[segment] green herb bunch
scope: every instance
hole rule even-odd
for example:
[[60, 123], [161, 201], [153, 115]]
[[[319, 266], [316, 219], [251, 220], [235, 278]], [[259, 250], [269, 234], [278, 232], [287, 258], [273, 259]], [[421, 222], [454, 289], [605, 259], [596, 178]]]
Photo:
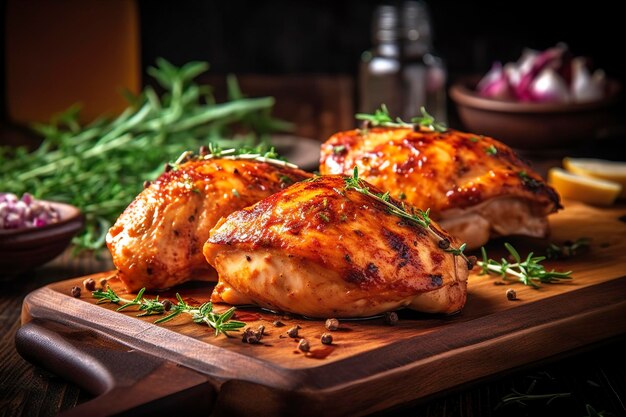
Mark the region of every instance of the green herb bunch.
[[246, 326], [244, 322], [232, 320], [236, 308], [232, 307], [222, 313], [213, 312], [213, 306], [211, 302], [206, 302], [199, 306], [192, 306], [183, 300], [180, 294], [176, 293], [177, 303], [173, 304], [168, 300], [159, 300], [158, 296], [154, 299], [148, 299], [143, 297], [146, 288], [142, 288], [133, 300], [120, 297], [109, 285], [106, 290], [97, 290], [92, 292], [92, 296], [98, 300], [97, 305], [108, 302], [122, 305], [115, 311], [120, 311], [134, 307], [141, 312], [138, 317], [168, 313], [167, 315], [155, 321], [156, 324], [166, 322], [183, 313], [190, 315], [192, 320], [196, 323], [201, 324], [205, 324], [215, 330], [216, 337], [221, 333], [228, 337], [228, 331], [235, 331]]
[[500, 275], [503, 280], [518, 280], [522, 283], [535, 289], [539, 288], [538, 283], [553, 283], [562, 280], [571, 279], [571, 275], [572, 271], [561, 272], [553, 270], [546, 270], [544, 266], [540, 263], [545, 260], [546, 256], [534, 256], [532, 251], [523, 259], [517, 250], [509, 243], [505, 243], [504, 245], [510, 255], [511, 260], [503, 258], [499, 261], [489, 258], [484, 247], [481, 247], [482, 259], [476, 263], [481, 269], [481, 275], [490, 274]]
[[275, 101], [272, 97], [256, 98], [244, 98], [234, 77], [228, 77], [228, 100], [217, 104], [210, 86], [197, 84], [194, 79], [209, 68], [205, 62], [191, 62], [178, 68], [161, 58], [148, 72], [164, 90], [160, 96], [150, 85], [138, 96], [126, 94], [130, 105], [122, 114], [112, 119], [103, 118], [81, 127], [77, 120], [79, 107], [75, 106], [55, 117], [50, 124], [33, 126], [44, 138], [39, 148], [32, 152], [19, 148], [0, 147], [0, 190], [20, 194], [27, 191], [39, 198], [70, 203], [80, 208], [86, 219], [86, 229], [73, 240], [78, 249], [100, 249], [103, 245], [107, 230], [123, 210], [141, 190], [144, 180], [153, 180], [161, 173], [164, 162], [170, 161], [186, 150], [209, 144], [238, 148], [268, 143], [269, 132], [290, 129], [290, 124], [271, 118], [270, 113]]

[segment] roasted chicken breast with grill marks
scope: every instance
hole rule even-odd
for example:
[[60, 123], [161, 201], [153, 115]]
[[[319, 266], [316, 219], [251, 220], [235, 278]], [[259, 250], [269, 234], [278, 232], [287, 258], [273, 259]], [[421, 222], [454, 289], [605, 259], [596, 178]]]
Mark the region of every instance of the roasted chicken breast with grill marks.
[[432, 216], [450, 233], [468, 244], [468, 248], [476, 248], [486, 243], [490, 237], [513, 235], [544, 237], [549, 233], [547, 215], [560, 209], [559, 195], [507, 146], [492, 138], [451, 130], [440, 132], [402, 128], [375, 127], [365, 130], [355, 130], [334, 134], [322, 147], [320, 170], [322, 174], [350, 174], [355, 166], [359, 167], [360, 176], [369, 182], [390, 192], [392, 196], [424, 210], [430, 207]]
[[153, 183], [142, 191], [121, 215], [107, 234], [106, 241], [121, 280], [129, 290], [135, 291], [143, 287], [150, 289], [165, 289], [190, 279], [216, 280], [216, 272], [208, 265], [202, 253], [202, 247], [209, 236], [209, 232], [219, 219], [237, 210], [250, 205], [296, 182], [312, 176], [301, 170], [248, 160], [210, 159], [190, 161], [179, 165], [177, 169], [164, 173]]
[[[298, 183], [251, 206], [235, 212], [224, 218], [213, 228], [203, 250], [207, 260], [218, 272], [219, 280], [212, 295], [212, 301], [234, 304], [253, 304], [274, 310], [295, 313], [313, 317], [365, 317], [404, 307], [424, 312], [451, 313], [460, 310], [465, 303], [468, 266], [463, 259], [441, 249], [436, 239], [420, 226], [391, 213], [383, 203], [352, 189], [346, 189], [345, 176], [323, 176]], [[440, 237], [448, 239], [456, 246], [460, 243], [433, 222], [432, 227]], [[369, 185], [371, 192], [380, 191]]]

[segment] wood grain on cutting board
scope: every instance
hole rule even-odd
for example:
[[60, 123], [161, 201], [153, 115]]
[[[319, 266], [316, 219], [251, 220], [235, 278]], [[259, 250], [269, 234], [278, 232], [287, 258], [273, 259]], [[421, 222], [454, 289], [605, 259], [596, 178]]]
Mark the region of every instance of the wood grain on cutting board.
[[[211, 329], [191, 323], [186, 315], [160, 325], [153, 325], [154, 317], [137, 318], [134, 312], [116, 313], [113, 305], [98, 305], [84, 290], [81, 299], [69, 297], [72, 285], [82, 285], [83, 277], [56, 283], [30, 294], [24, 302], [23, 321], [54, 321], [72, 329], [86, 329], [130, 347], [184, 366], [207, 376], [217, 391], [217, 409], [243, 413], [257, 394], [264, 398], [253, 403], [269, 412], [332, 415], [365, 414], [424, 397], [476, 379], [492, 375], [615, 336], [626, 332], [626, 225], [620, 218], [626, 213], [626, 208], [601, 209], [570, 202], [563, 211], [551, 217], [552, 235], [549, 240], [559, 242], [585, 237], [591, 238], [591, 251], [571, 259], [547, 263], [547, 267], [574, 271], [571, 281], [543, 286], [536, 290], [514, 283], [494, 285], [498, 278], [471, 274], [467, 304], [460, 314], [444, 317], [402, 311], [397, 327], [386, 326], [380, 317], [367, 320], [342, 321], [340, 330], [332, 332], [334, 343], [328, 348], [318, 340], [326, 330], [323, 321], [280, 315], [252, 308], [238, 309], [239, 318], [255, 329], [263, 323], [267, 334], [260, 345], [243, 344], [240, 337], [215, 337]], [[211, 283], [195, 283], [160, 294], [161, 298], [172, 298], [177, 290], [189, 301], [200, 303], [209, 299]], [[311, 343], [311, 354], [297, 351], [297, 340], [286, 336], [287, 329], [297, 324], [301, 326], [300, 335]], [[547, 242], [531, 239], [513, 239], [522, 256], [530, 250], [542, 252]], [[519, 300], [510, 302], [504, 294], [507, 288], [516, 289]], [[490, 244], [490, 251], [495, 255], [502, 245], [502, 241]], [[111, 277], [111, 286], [122, 294], [122, 285]], [[283, 321], [285, 327], [273, 327], [274, 320]], [[110, 276], [115, 274], [103, 273], [93, 277]]]

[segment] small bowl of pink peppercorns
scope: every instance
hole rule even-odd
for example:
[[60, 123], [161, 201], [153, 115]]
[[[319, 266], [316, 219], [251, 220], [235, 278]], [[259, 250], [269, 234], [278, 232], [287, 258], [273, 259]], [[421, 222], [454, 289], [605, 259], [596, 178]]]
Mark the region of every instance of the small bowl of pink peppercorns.
[[62, 203], [36, 199], [32, 195], [25, 193], [20, 197], [11, 193], [0, 193], [0, 278], [11, 277], [42, 265], [53, 259], [65, 250], [69, 245], [72, 239], [83, 226], [84, 219], [79, 209], [71, 205]]

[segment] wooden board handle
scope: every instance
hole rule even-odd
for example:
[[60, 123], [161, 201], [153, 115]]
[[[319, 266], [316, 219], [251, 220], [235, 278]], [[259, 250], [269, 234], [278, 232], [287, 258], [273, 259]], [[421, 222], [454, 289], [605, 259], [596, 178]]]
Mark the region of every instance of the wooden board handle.
[[129, 348], [88, 330], [71, 330], [58, 323], [45, 321], [31, 321], [18, 330], [15, 340], [17, 351], [26, 359], [73, 382], [97, 397], [59, 415], [64, 417], [85, 416], [107, 416], [116, 415], [125, 416], [162, 415], [170, 413], [193, 416], [211, 414], [217, 393], [204, 375], [171, 362]]

